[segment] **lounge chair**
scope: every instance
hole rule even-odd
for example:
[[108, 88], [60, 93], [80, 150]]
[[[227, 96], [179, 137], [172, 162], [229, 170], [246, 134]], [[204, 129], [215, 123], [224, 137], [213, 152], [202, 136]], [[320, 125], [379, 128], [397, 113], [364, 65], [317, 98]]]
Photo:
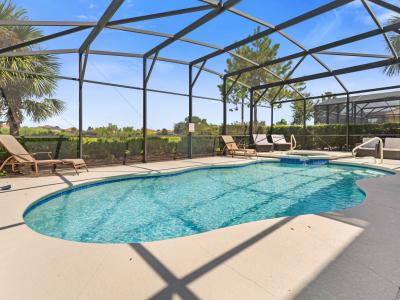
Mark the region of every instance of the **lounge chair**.
[[[0, 135], [0, 143], [7, 151], [11, 155], [0, 165], [0, 172], [5, 166], [10, 165], [13, 172], [16, 172], [16, 168], [19, 166], [29, 166], [33, 167], [36, 175], [38, 175], [39, 171], [39, 166], [48, 166], [52, 167], [53, 172], [58, 164], [72, 164], [76, 172], [78, 173], [76, 166], [80, 168], [84, 165], [87, 170], [86, 165], [83, 160], [79, 159], [65, 159], [67, 160], [52, 159], [51, 152], [43, 152], [31, 153], [27, 152], [25, 148], [21, 145], [15, 137], [11, 135]], [[41, 160], [35, 158], [36, 155], [43, 155], [47, 155], [48, 159], [39, 159]]]
[[245, 149], [243, 144], [243, 148], [239, 148], [232, 136], [228, 135], [222, 135], [221, 137], [225, 144], [223, 151], [227, 150], [229, 154], [231, 154], [233, 158], [234, 155], [253, 156], [257, 156], [257, 153], [255, 149]]
[[400, 138], [385, 138], [384, 146], [383, 151], [383, 157], [386, 159], [400, 159]]
[[[16, 167], [21, 165], [30, 166], [34, 167], [35, 173], [38, 174], [39, 170], [39, 165], [44, 165], [52, 167], [53, 172], [57, 164], [61, 164], [63, 162], [60, 160], [55, 160], [51, 158], [51, 154], [46, 152], [32, 153], [33, 154], [28, 153], [24, 147], [18, 142], [14, 136], [8, 135], [0, 135], [0, 143], [7, 151], [10, 155], [2, 164], [0, 167], [1, 172], [6, 165], [11, 166], [13, 172], [16, 172]], [[50, 159], [42, 160], [37, 160], [34, 155], [39, 155], [41, 154], [46, 154]]]
[[284, 136], [285, 135], [273, 134], [272, 133], [271, 138], [274, 146], [274, 150], [280, 151], [284, 151], [291, 150], [291, 143], [287, 142]]
[[270, 143], [267, 138], [267, 135], [265, 134], [253, 134], [253, 140], [255, 145], [256, 151], [261, 152], [268, 152], [273, 151], [273, 143]]
[[88, 169], [86, 163], [83, 159], [62, 159], [62, 163], [65, 165], [71, 164], [75, 170], [76, 174], [79, 174], [78, 170], [84, 168], [88, 173]]
[[357, 149], [356, 150], [356, 156], [359, 157], [365, 157], [367, 156], [378, 157], [378, 151], [379, 141], [377, 140], [372, 141], [368, 143], [367, 142], [373, 138], [363, 138], [362, 143], [362, 144], [367, 143], [364, 146]]

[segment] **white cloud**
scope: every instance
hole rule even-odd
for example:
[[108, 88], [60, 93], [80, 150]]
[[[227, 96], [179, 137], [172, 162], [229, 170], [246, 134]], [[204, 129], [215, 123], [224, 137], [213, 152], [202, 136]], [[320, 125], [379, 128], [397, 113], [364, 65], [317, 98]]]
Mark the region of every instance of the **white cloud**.
[[[323, 40], [331, 34], [335, 34], [335, 30], [341, 30], [344, 34], [346, 31], [340, 26], [346, 26], [347, 20], [351, 19], [361, 31], [366, 31], [377, 28], [377, 26], [365, 7], [364, 6], [361, 0], [356, 0], [338, 9], [332, 11], [334, 18], [331, 13], [325, 14], [325, 18], [319, 18], [314, 27], [306, 36], [304, 43], [314, 45], [320, 44]], [[385, 26], [388, 22], [390, 18], [396, 15], [394, 12], [384, 8], [371, 2], [367, 1], [369, 6], [381, 25]]]
[[91, 4], [90, 2], [89, 9], [93, 9], [95, 6], [92, 2]]
[[86, 19], [89, 17], [85, 15], [78, 15], [77, 18], [82, 19]]
[[314, 27], [306, 36], [303, 42], [307, 45], [311, 44], [312, 45], [318, 44], [322, 41], [332, 32], [336, 29], [339, 28], [342, 23], [342, 19], [340, 14], [339, 14], [337, 10], [333, 10], [331, 16], [328, 20], [328, 16], [322, 19], [319, 19], [316, 23]]
[[[355, 1], [345, 6], [350, 9], [350, 10], [355, 16], [355, 20], [359, 21], [365, 25], [376, 26], [375, 22], [373, 20], [364, 6], [361, 1]], [[370, 2], [368, 2], [369, 6], [381, 24], [383, 25], [387, 24], [388, 20], [396, 14], [392, 11], [385, 9], [380, 6]]]
[[387, 12], [383, 12], [378, 15], [377, 16], [378, 19], [381, 23], [386, 24], [395, 14], [390, 11], [385, 11]]

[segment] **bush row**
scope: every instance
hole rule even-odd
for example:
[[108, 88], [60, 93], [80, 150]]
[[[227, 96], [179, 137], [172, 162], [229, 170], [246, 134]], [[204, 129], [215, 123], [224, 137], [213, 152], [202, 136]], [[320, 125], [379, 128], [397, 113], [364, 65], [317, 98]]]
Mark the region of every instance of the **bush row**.
[[[127, 161], [136, 161], [141, 159], [143, 138], [138, 136], [126, 138], [102, 138], [84, 137], [83, 142], [83, 149], [84, 157], [91, 165], [98, 162], [105, 163], [111, 163]], [[317, 125], [307, 126], [306, 133], [302, 126], [296, 125], [277, 125], [273, 127], [273, 133], [282, 134], [289, 140], [291, 134], [295, 135], [299, 149], [323, 149], [342, 150], [346, 148], [346, 125], [334, 124], [336, 125]], [[24, 145], [29, 152], [41, 152], [46, 151], [51, 152], [54, 158], [73, 158], [77, 157], [78, 137], [19, 137], [20, 142]], [[183, 158], [188, 156], [188, 146], [189, 140], [187, 136], [166, 136], [162, 137], [150, 136], [147, 143], [148, 155], [149, 160], [157, 160]], [[386, 137], [391, 136], [400, 137], [400, 127], [398, 123], [389, 123], [376, 125], [371, 124], [365, 125], [350, 125], [350, 147], [354, 147], [358, 143], [366, 136], [375, 136]], [[218, 136], [200, 136], [194, 135], [192, 142], [192, 152], [194, 156], [203, 156], [212, 155], [222, 147]], [[237, 143], [248, 145], [250, 140], [246, 126], [230, 125], [228, 129], [228, 134], [234, 135]], [[259, 126], [254, 131], [258, 133], [269, 133], [271, 129], [267, 126]], [[7, 155], [4, 150], [0, 150], [0, 155], [3, 159]]]
[[[333, 124], [329, 125], [307, 125], [306, 130], [300, 125], [273, 125], [273, 134], [284, 134], [288, 140], [291, 134], [295, 135], [298, 142], [299, 148], [316, 149], [328, 149], [328, 148], [340, 150], [344, 149], [346, 146], [346, 125], [338, 124]], [[349, 146], [352, 147], [361, 142], [363, 137], [379, 136], [380, 137], [400, 137], [400, 123], [385, 123], [383, 124], [353, 124], [349, 126], [349, 131], [350, 137], [349, 142]], [[248, 129], [246, 126], [230, 125], [228, 128], [228, 133], [242, 135], [248, 133]], [[270, 126], [257, 126], [254, 130], [255, 133], [270, 133], [271, 129]]]

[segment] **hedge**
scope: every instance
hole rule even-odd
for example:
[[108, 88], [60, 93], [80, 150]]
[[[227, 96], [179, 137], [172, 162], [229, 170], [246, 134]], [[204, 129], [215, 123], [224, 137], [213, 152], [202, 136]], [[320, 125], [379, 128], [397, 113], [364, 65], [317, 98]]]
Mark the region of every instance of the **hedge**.
[[[117, 163], [141, 160], [143, 139], [139, 136], [125, 138], [107, 138], [85, 137], [83, 141], [83, 148], [84, 158], [91, 164]], [[321, 149], [344, 150], [346, 146], [346, 126], [338, 124], [332, 125], [313, 125], [307, 126], [307, 135], [301, 125], [277, 125], [273, 127], [273, 133], [282, 134], [289, 140], [291, 134], [295, 135], [299, 149]], [[54, 158], [75, 158], [77, 155], [78, 137], [57, 137], [53, 136], [45, 137], [28, 137], [22, 136], [18, 138], [29, 152], [41, 152], [46, 151], [51, 152]], [[188, 157], [188, 136], [149, 136], [148, 141], [148, 160], [158, 160], [184, 158]], [[362, 140], [362, 137], [372, 136], [389, 137], [400, 137], [400, 123], [387, 123], [384, 124], [350, 125], [350, 147], [353, 147]], [[222, 146], [218, 136], [208, 136], [194, 135], [192, 142], [192, 152], [194, 156], [205, 156], [214, 155]], [[248, 131], [246, 127], [237, 125], [229, 125], [227, 133], [233, 135], [238, 143], [249, 145]], [[270, 126], [258, 126], [254, 131], [260, 133], [269, 133]], [[0, 149], [0, 158], [4, 159], [7, 155], [4, 149]]]

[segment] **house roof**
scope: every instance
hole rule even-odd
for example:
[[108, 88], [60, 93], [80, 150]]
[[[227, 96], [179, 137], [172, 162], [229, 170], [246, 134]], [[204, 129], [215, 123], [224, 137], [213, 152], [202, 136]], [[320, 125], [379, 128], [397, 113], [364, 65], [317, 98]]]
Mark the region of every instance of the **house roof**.
[[[400, 91], [397, 91], [393, 92], [386, 92], [382, 93], [366, 94], [362, 95], [350, 96], [350, 101], [351, 103], [355, 102], [359, 103], [378, 102], [393, 100], [400, 100]], [[338, 97], [340, 98], [336, 98], [328, 99], [317, 104], [315, 106], [333, 105], [336, 104], [343, 104], [347, 102], [347, 97]]]

